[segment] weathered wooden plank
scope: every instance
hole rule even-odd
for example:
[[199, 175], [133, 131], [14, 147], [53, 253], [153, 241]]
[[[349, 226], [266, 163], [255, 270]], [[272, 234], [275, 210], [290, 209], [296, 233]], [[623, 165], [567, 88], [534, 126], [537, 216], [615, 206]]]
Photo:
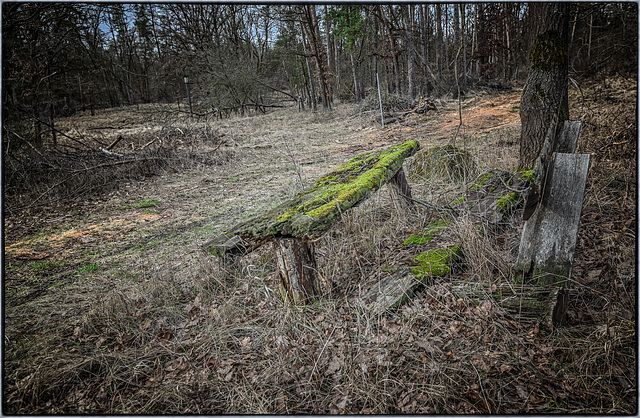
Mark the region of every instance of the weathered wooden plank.
[[413, 274], [408, 266], [402, 265], [391, 274], [382, 279], [368, 290], [362, 297], [359, 302], [362, 307], [374, 314], [379, 315], [387, 311], [399, 306], [408, 298], [413, 295], [414, 289], [422, 284], [425, 279], [419, 279]]
[[451, 282], [451, 292], [458, 297], [467, 299], [476, 303], [480, 303], [485, 300], [491, 300], [516, 319], [522, 322], [534, 323], [539, 322], [554, 322], [552, 318], [559, 316], [561, 311], [566, 311], [567, 291], [557, 286], [505, 283], [501, 284], [479, 283], [472, 283], [463, 281]]
[[[524, 224], [514, 276], [516, 282], [539, 285], [554, 286], [564, 290], [571, 272], [590, 159], [589, 154], [576, 154], [554, 153], [548, 171], [544, 192], [538, 208]], [[560, 320], [564, 313], [561, 308], [552, 319], [555, 324]], [[557, 306], [562, 307], [562, 301], [558, 300]]]
[[304, 304], [319, 297], [321, 289], [317, 272], [315, 253], [313, 243], [296, 238], [278, 238], [272, 240], [276, 257], [276, 261], [278, 269], [277, 273], [283, 298], [296, 304]]
[[370, 152], [352, 159], [341, 167], [322, 177], [311, 186], [299, 193], [293, 198], [270, 210], [256, 216], [233, 228], [229, 233], [241, 236], [246, 239], [263, 240], [270, 237], [288, 237], [309, 238], [322, 234], [340, 219], [341, 213], [361, 202], [393, 177], [402, 167], [404, 159], [414, 154], [420, 147], [418, 141], [409, 141], [382, 151]]
[[564, 122], [563, 126], [554, 143], [553, 152], [571, 154], [575, 152], [582, 124], [582, 121], [572, 121], [568, 120]]

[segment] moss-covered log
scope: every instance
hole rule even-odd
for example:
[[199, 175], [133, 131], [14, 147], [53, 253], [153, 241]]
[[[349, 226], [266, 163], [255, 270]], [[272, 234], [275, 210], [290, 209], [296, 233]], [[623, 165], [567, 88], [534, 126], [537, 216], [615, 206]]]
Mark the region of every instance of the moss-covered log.
[[382, 151], [369, 152], [354, 158], [342, 166], [317, 180], [313, 185], [299, 193], [293, 198], [270, 210], [256, 216], [233, 228], [229, 233], [255, 240], [263, 240], [273, 236], [307, 238], [321, 235], [340, 219], [341, 213], [358, 204], [396, 175], [401, 168], [405, 158], [414, 154], [419, 148], [418, 141], [409, 141]]
[[451, 265], [460, 253], [459, 244], [446, 249], [436, 248], [425, 251], [413, 259], [417, 266], [411, 266], [402, 265], [369, 289], [361, 298], [360, 303], [364, 308], [377, 315], [382, 314], [403, 304], [419, 286], [430, 283], [434, 276], [448, 276], [451, 272]]

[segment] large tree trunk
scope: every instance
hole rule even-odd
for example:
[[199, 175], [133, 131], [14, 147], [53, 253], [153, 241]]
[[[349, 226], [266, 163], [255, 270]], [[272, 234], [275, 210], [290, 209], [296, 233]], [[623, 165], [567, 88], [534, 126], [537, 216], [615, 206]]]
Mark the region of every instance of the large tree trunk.
[[562, 126], [562, 121], [569, 119], [568, 106], [568, 46], [569, 4], [561, 3], [530, 3], [531, 22], [535, 35], [529, 55], [530, 65], [530, 71], [523, 90], [520, 107], [520, 114], [522, 126], [520, 141], [520, 149], [519, 168], [532, 168], [539, 154], [548, 130], [555, 115], [559, 118], [558, 126]]

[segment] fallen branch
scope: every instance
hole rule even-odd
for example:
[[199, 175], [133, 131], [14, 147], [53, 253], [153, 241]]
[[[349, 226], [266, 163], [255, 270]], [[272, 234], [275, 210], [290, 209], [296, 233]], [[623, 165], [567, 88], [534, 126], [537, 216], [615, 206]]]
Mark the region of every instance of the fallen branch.
[[104, 153], [115, 156], [119, 157], [123, 157], [125, 155], [121, 154], [112, 152], [107, 150], [107, 149], [101, 147], [97, 148]]
[[118, 136], [110, 145], [106, 147], [106, 150], [111, 150], [117, 143], [123, 139], [122, 135], [118, 135]]
[[156, 157], [150, 157], [152, 158], [135, 159], [105, 163], [99, 164], [94, 166], [81, 169], [76, 169], [78, 170], [71, 171], [72, 174], [84, 172], [99, 168], [103, 168], [108, 167], [117, 166], [130, 163], [151, 161], [158, 160], [164, 160], [164, 158]]

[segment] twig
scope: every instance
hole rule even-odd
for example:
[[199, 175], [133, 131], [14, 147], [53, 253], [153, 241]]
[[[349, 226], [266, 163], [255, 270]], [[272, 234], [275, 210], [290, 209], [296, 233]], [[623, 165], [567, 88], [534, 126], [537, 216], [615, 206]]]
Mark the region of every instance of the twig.
[[155, 157], [150, 157], [152, 158], [135, 159], [105, 163], [99, 164], [91, 167], [80, 169], [75, 170], [70, 173], [77, 173], [89, 171], [98, 168], [110, 167], [115, 166], [126, 164], [128, 163], [141, 162], [157, 160], [162, 160], [165, 158]]
[[421, 201], [405, 195], [404, 194], [400, 194], [400, 196], [405, 198], [413, 202], [421, 205], [433, 210], [436, 210], [442, 212], [448, 212], [452, 213], [457, 214], [458, 210], [458, 209], [445, 206], [438, 206], [431, 204], [427, 202]]
[[117, 153], [109, 151], [106, 149], [101, 147], [97, 148], [104, 153], [115, 156], [119, 157], [123, 157], [125, 155]]
[[138, 151], [140, 151], [146, 148], [152, 144], [157, 140], [158, 140], [158, 136], [143, 146], [139, 148], [138, 147]]
[[48, 123], [41, 120], [39, 118], [33, 117], [35, 120], [47, 126], [53, 131], [71, 140], [79, 143], [90, 149], [94, 149], [93, 148], [84, 142], [76, 138], [70, 137], [72, 136], [67, 135], [54, 127]]
[[110, 145], [106, 147], [106, 150], [111, 150], [119, 141], [123, 139], [122, 135], [118, 135], [118, 136]]

